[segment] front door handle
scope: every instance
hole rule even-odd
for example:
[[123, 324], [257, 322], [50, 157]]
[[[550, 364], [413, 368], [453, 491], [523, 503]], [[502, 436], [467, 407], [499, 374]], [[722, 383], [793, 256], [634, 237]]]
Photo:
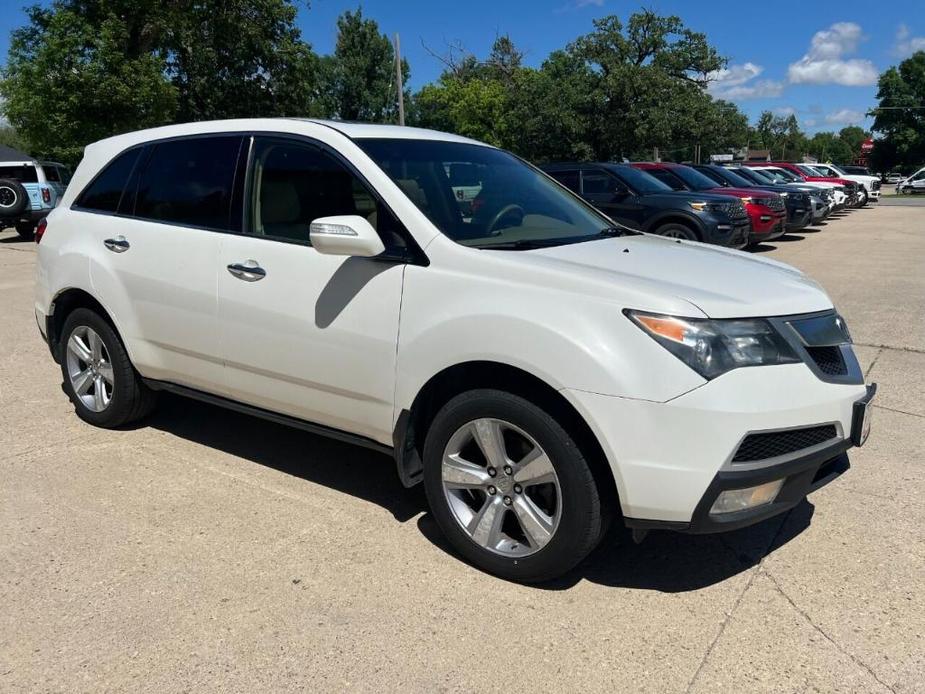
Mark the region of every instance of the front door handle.
[[256, 261], [251, 259], [241, 263], [234, 263], [227, 266], [228, 271], [235, 277], [244, 281], [253, 282], [263, 279], [267, 273]]
[[130, 249], [130, 245], [123, 235], [119, 235], [114, 238], [104, 240], [104, 244], [109, 250], [117, 253], [121, 253]]

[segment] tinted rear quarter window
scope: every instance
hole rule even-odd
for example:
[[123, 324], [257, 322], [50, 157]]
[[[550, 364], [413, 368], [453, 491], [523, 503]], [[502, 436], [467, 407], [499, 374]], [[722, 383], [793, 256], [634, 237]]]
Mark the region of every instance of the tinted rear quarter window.
[[236, 165], [242, 138], [238, 136], [216, 136], [185, 139], [156, 143], [140, 178], [134, 216], [163, 222], [223, 230], [230, 229], [230, 213]]
[[131, 174], [142, 148], [136, 148], [125, 152], [114, 159], [94, 180], [84, 191], [77, 200], [76, 206], [81, 208], [106, 212], [116, 212], [127, 180]]
[[0, 178], [12, 179], [24, 183], [36, 183], [38, 180], [35, 166], [29, 165], [18, 165], [16, 166], [0, 166]]
[[55, 183], [60, 182], [60, 179], [58, 171], [56, 167], [52, 165], [43, 165], [43, 170], [45, 177], [46, 181]]
[[557, 171], [549, 172], [549, 175], [571, 190], [576, 193], [580, 193], [579, 176], [579, 172], [576, 170], [569, 170], [565, 171]]

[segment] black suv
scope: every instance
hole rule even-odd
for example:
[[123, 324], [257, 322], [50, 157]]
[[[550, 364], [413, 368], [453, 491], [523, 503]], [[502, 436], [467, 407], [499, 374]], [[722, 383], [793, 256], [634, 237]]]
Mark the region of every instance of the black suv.
[[739, 198], [717, 194], [674, 190], [649, 174], [628, 165], [609, 163], [557, 163], [540, 166], [544, 171], [617, 222], [634, 229], [670, 237], [701, 241], [736, 248], [744, 247], [748, 241], [751, 226], [743, 203]]
[[722, 187], [751, 188], [777, 193], [784, 198], [787, 213], [786, 230], [791, 231], [802, 229], [812, 223], [813, 215], [813, 204], [809, 190], [802, 190], [784, 185], [769, 184], [760, 186], [736, 171], [721, 166], [710, 164], [693, 164], [692, 167], [712, 180]]

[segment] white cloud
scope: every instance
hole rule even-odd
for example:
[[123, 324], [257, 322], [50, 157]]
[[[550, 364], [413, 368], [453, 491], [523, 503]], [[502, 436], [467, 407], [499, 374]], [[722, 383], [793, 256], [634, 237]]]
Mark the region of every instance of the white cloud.
[[894, 53], [901, 58], [905, 58], [910, 56], [917, 51], [925, 50], [925, 37], [912, 37], [909, 29], [905, 24], [901, 24], [897, 30], [896, 39], [896, 43], [894, 47]]
[[742, 100], [754, 98], [775, 97], [780, 95], [784, 86], [781, 82], [770, 80], [755, 80], [763, 71], [763, 67], [750, 62], [742, 64], [735, 64], [728, 67], [708, 73], [706, 77], [709, 81], [707, 91], [716, 98], [732, 100]]
[[803, 123], [804, 127], [809, 128], [816, 126], [818, 120], [811, 118], [803, 121]]
[[776, 115], [785, 116], [796, 115], [796, 109], [791, 106], [782, 106], [773, 109], [773, 111]]
[[831, 112], [825, 116], [825, 122], [829, 124], [858, 124], [866, 118], [864, 112], [852, 109], [844, 108], [837, 111]]
[[863, 38], [861, 27], [857, 23], [847, 22], [839, 22], [824, 30], [819, 31], [813, 36], [809, 50], [800, 60], [790, 65], [788, 71], [788, 78], [791, 83], [822, 84], [832, 83], [847, 86], [867, 86], [877, 83], [878, 71], [870, 60], [855, 58], [845, 59], [846, 54], [854, 53]]

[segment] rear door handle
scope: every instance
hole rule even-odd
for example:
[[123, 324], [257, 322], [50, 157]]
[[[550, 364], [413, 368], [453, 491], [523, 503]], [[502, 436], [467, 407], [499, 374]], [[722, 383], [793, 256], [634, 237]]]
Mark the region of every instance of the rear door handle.
[[119, 235], [114, 238], [104, 240], [104, 244], [109, 250], [117, 253], [121, 253], [130, 249], [130, 245], [123, 235]]
[[267, 273], [255, 260], [248, 260], [243, 263], [232, 263], [227, 266], [228, 271], [235, 277], [244, 281], [253, 282], [263, 279]]

